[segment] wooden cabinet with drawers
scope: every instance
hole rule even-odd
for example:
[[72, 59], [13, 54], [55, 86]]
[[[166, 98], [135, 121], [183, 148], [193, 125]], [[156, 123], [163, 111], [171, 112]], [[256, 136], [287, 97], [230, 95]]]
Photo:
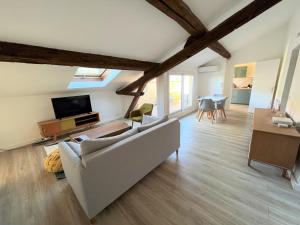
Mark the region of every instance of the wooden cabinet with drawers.
[[249, 154], [248, 163], [249, 167], [252, 160], [261, 162], [276, 166], [283, 170], [283, 176], [286, 176], [288, 170], [292, 170], [295, 164], [296, 159], [300, 143], [300, 133], [294, 128], [280, 128], [273, 124], [272, 123], [272, 117], [276, 115], [269, 109], [255, 109], [254, 116], [253, 127], [253, 131]]

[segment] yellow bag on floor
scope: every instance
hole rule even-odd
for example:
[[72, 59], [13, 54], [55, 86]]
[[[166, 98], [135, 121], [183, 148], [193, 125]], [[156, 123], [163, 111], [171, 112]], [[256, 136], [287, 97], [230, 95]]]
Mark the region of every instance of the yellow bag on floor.
[[60, 150], [56, 149], [49, 155], [44, 159], [44, 167], [47, 172], [59, 172], [63, 171], [62, 163], [60, 157], [59, 151]]

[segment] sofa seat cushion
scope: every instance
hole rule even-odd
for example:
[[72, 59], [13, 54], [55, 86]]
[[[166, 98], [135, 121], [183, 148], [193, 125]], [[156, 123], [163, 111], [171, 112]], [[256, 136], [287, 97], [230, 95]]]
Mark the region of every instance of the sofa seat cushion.
[[167, 115], [153, 122], [145, 124], [146, 125], [141, 125], [141, 126], [137, 128], [139, 133], [140, 132], [141, 132], [146, 130], [157, 125], [167, 121], [168, 120], [168, 116]]
[[138, 133], [138, 130], [136, 129], [131, 129], [121, 134], [111, 137], [100, 138], [96, 139], [85, 140], [80, 143], [81, 149], [81, 155], [83, 156], [102, 149], [116, 143], [133, 135]]

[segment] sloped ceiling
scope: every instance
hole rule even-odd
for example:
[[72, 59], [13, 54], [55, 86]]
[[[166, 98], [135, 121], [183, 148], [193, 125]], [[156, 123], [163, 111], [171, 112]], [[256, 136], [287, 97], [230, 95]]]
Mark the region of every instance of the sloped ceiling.
[[[31, 95], [45, 94], [63, 92], [79, 92], [85, 89], [80, 89], [68, 90], [68, 85], [72, 80], [75, 73], [77, 67], [58, 66], [50, 65], [40, 65], [32, 64], [14, 63], [0, 62], [0, 97], [8, 96]], [[115, 90], [120, 87], [136, 79], [143, 74], [139, 71], [121, 71], [117, 78], [110, 83], [104, 88], [107, 90]]]
[[188, 34], [182, 30], [180, 26], [175, 23], [171, 23], [167, 17], [157, 10], [144, 0], [90, 0], [86, 1], [80, 0], [28, 0], [24, 1], [14, 0], [1, 1], [0, 16], [0, 40], [58, 48], [70, 50], [102, 54], [150, 61], [157, 61], [167, 51], [175, 46], [182, 40], [187, 38]]
[[[91, 0], [87, 1], [77, 0], [28, 0], [24, 1], [14, 0], [2, 0], [0, 11], [0, 40], [56, 48], [109, 55], [149, 61], [159, 62], [181, 49], [188, 36], [187, 32], [171, 19], [152, 6], [144, 0]], [[77, 67], [69, 67], [12, 63], [0, 63], [0, 96], [37, 94], [66, 91], [66, 87], [71, 80]], [[264, 33], [288, 21], [299, 0], [285, 0], [273, 8], [220, 41], [229, 51], [233, 51], [253, 40]], [[247, 0], [184, 0], [209, 29], [228, 17], [251, 1]], [[203, 64], [219, 56], [208, 48], [178, 66], [187, 67], [196, 67]], [[137, 78], [142, 73], [135, 71], [123, 71], [120, 76], [106, 87], [113, 90]]]
[[[287, 23], [291, 18], [297, 7], [299, 7], [299, 0], [283, 0], [283, 1], [241, 27], [228, 35], [219, 41], [231, 53], [246, 45], [252, 41]], [[193, 11], [203, 22], [209, 30], [212, 29], [233, 14], [244, 7], [252, 1], [250, 0], [232, 1], [228, 1], [227, 8], [224, 0], [207, 1], [201, 5], [200, 2], [193, 0], [184, 0], [190, 6]], [[205, 49], [176, 67], [185, 69], [191, 67], [195, 68], [208, 62], [220, 56], [209, 49]], [[209, 17], [211, 20], [206, 20], [200, 15], [205, 15], [205, 7], [209, 8], [208, 4], [221, 4], [218, 6], [223, 6], [223, 10], [221, 7], [218, 11], [223, 13], [221, 14]], [[218, 12], [215, 6], [213, 8], [215, 13]]]

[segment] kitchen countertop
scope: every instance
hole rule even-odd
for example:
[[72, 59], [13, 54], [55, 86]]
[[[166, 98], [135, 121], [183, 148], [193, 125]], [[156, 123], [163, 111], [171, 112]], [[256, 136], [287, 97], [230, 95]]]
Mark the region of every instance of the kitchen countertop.
[[251, 90], [253, 88], [234, 88], [232, 89], [245, 90]]

